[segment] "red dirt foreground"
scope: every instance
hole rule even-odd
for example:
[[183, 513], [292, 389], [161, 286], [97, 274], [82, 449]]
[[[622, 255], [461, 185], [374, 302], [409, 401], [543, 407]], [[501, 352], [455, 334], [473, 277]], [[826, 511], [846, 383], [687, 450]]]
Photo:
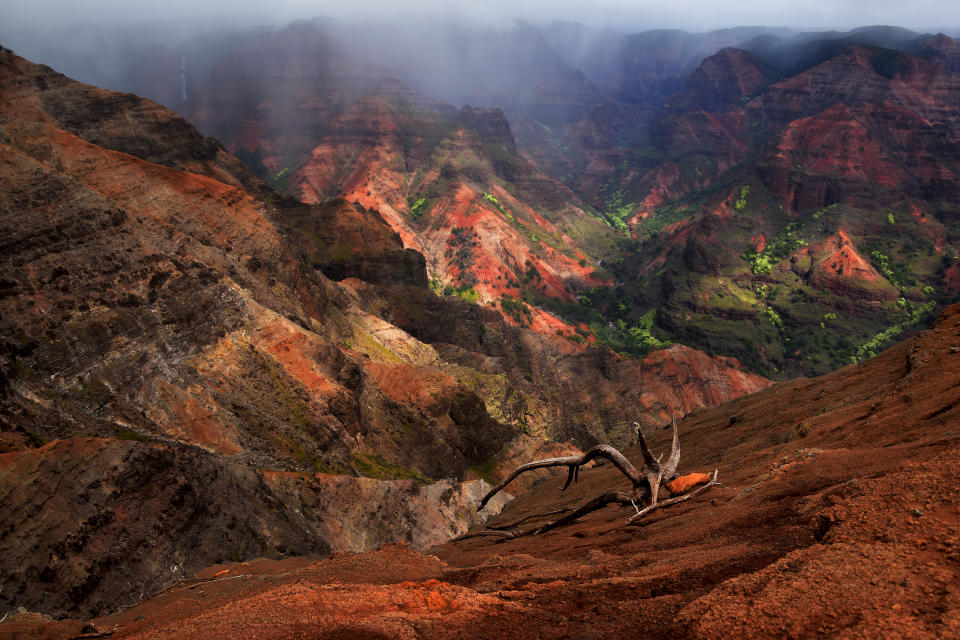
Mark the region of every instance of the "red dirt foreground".
[[[398, 545], [363, 554], [336, 555], [319, 562], [297, 558], [210, 567], [194, 579], [122, 613], [89, 621], [50, 621], [29, 613], [9, 615], [0, 632], [6, 638], [71, 638], [112, 632], [111, 638], [811, 638], [960, 638], [960, 305], [955, 305], [927, 332], [868, 361], [816, 379], [798, 379], [687, 417], [680, 425], [682, 473], [718, 470], [724, 486], [625, 526], [630, 509], [607, 508], [545, 534], [498, 543], [485, 537], [449, 543], [424, 554]], [[604, 490], [626, 484], [610, 464], [583, 471], [579, 483], [561, 495], [554, 480], [541, 484], [509, 505], [491, 524], [505, 524], [581, 502]], [[654, 450], [667, 448], [668, 430], [653, 435]], [[639, 451], [629, 448], [627, 456], [639, 462]]]

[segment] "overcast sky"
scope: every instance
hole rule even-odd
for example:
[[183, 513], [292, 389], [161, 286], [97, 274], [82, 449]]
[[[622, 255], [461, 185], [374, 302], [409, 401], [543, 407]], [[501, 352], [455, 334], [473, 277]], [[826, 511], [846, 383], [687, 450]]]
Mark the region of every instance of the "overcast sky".
[[244, 22], [282, 22], [321, 15], [351, 19], [362, 17], [389, 17], [398, 13], [413, 19], [430, 16], [458, 17], [470, 20], [496, 23], [513, 17], [539, 21], [570, 20], [634, 31], [653, 28], [676, 27], [697, 30], [745, 25], [847, 28], [866, 25], [887, 24], [923, 30], [950, 30], [960, 25], [960, 13], [955, 0], [730, 0], [480, 0], [476, 2], [440, 0], [165, 0], [161, 2], [136, 0], [0, 0], [0, 20], [8, 28], [26, 26], [58, 26], [78, 22], [95, 23], [226, 16]]

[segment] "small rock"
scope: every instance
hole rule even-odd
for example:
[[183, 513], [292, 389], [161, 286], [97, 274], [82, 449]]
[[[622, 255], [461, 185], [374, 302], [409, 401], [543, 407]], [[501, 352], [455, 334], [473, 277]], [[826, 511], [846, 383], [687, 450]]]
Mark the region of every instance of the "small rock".
[[913, 516], [917, 517], [921, 517], [923, 514], [921, 510], [917, 508], [914, 508], [911, 512]]
[[693, 473], [677, 478], [663, 486], [675, 495], [685, 493], [689, 488], [699, 484], [703, 484], [709, 481], [709, 476], [704, 473]]

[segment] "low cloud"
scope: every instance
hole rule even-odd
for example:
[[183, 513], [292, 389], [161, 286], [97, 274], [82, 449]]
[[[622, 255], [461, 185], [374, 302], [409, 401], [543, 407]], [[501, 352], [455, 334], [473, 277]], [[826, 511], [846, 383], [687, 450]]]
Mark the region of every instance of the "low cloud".
[[[5, 0], [3, 12], [7, 28], [61, 27], [76, 24], [110, 24], [190, 19], [205, 21], [223, 20], [232, 24], [283, 23], [298, 19], [326, 16], [348, 20], [395, 19], [401, 18], [413, 21], [443, 19], [492, 24], [515, 18], [541, 22], [567, 20], [634, 31], [656, 28], [680, 28], [698, 30], [744, 25], [787, 26], [818, 28], [848, 28], [865, 25], [888, 24], [918, 29], [953, 27], [958, 25], [941, 25], [943, 17], [956, 14], [953, 0], [916, 0], [910, 3], [888, 0], [789, 0], [784, 2], [716, 0], [676, 0], [666, 3], [661, 0], [595, 0], [586, 4], [580, 0], [528, 0], [524, 1], [492, 0], [471, 3], [452, 0], [414, 0], [400, 3], [384, 0], [323, 1], [313, 0], [167, 0], [163, 3], [109, 0]], [[6, 28], [0, 24], [0, 37]]]

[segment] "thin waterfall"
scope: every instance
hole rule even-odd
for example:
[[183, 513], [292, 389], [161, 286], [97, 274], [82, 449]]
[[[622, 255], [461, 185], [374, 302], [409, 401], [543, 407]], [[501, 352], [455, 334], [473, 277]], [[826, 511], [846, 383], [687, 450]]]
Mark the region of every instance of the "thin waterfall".
[[181, 88], [181, 98], [184, 103], [187, 99], [187, 94], [186, 75], [187, 67], [186, 58], [185, 55], [182, 59], [180, 80]]

